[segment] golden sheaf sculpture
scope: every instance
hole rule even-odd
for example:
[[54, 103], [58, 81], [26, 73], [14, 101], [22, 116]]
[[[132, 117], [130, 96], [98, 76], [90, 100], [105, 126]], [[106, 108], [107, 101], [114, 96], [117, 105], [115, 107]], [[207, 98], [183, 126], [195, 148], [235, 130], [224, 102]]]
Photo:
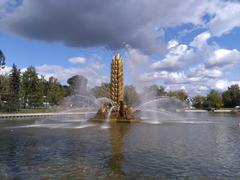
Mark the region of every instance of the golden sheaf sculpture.
[[107, 120], [110, 122], [123, 122], [125, 123], [138, 122], [141, 120], [133, 114], [132, 109], [132, 108], [127, 106], [124, 101], [124, 93], [123, 72], [123, 61], [120, 55], [118, 54], [113, 57], [111, 65], [110, 92], [111, 103], [107, 102], [102, 104], [96, 115], [92, 118], [91, 117], [90, 121], [97, 122], [106, 122]]
[[120, 55], [118, 54], [113, 57], [111, 67], [111, 79], [110, 88], [111, 100], [118, 104], [119, 106], [121, 100], [122, 102], [123, 100], [123, 96], [124, 92], [123, 85], [123, 61]]

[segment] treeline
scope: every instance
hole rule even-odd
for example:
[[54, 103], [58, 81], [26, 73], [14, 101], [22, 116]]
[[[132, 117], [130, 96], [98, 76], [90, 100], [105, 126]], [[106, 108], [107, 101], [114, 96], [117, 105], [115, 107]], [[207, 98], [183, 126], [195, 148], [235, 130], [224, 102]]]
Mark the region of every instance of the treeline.
[[[110, 98], [110, 83], [103, 83], [99, 86], [96, 86], [88, 90], [87, 87], [87, 79], [83, 76], [77, 75], [72, 77], [67, 80], [68, 85], [61, 85], [55, 77], [51, 77], [47, 80], [42, 76], [37, 73], [34, 67], [30, 66], [22, 74], [15, 64], [13, 64], [10, 74], [4, 75], [0, 75], [0, 111], [4, 111], [11, 112], [20, 109], [47, 108], [60, 105], [64, 98], [70, 95], [78, 102], [78, 95], [82, 95], [87, 96], [92, 95], [96, 97], [106, 97]], [[197, 96], [190, 98], [193, 106], [200, 109], [219, 108], [233, 108], [240, 105], [240, 89], [238, 85], [232, 85], [225, 91], [221, 93], [213, 89], [207, 96]], [[163, 86], [153, 85], [145, 87], [142, 92], [137, 92], [136, 88], [132, 85], [126, 85], [124, 88], [124, 100], [126, 104], [133, 107], [138, 105], [142, 102], [162, 96], [169, 96], [174, 97], [186, 103], [189, 99], [188, 94], [183, 90], [169, 91], [167, 92]], [[74, 107], [73, 103], [70, 107]]]
[[[240, 106], [240, 89], [238, 84], [230, 86], [226, 91], [225, 91], [221, 93], [215, 90], [211, 90], [206, 96], [199, 96], [199, 95], [192, 98], [189, 98], [188, 94], [183, 90], [169, 91], [168, 93], [163, 86], [154, 85], [148, 86], [143, 89], [142, 93], [137, 92], [135, 87], [131, 85], [129, 85], [125, 86], [124, 91], [124, 99], [127, 104], [131, 106], [134, 106], [139, 105], [140, 101], [140, 96], [142, 100], [146, 99], [147, 100], [156, 98], [162, 96], [166, 96], [175, 97], [180, 100], [187, 103], [192, 103], [192, 106], [196, 108], [203, 109], [217, 108], [215, 109], [224, 108], [233, 108], [237, 106]], [[97, 86], [92, 89], [92, 93], [97, 97], [110, 97], [110, 94], [109, 90], [110, 84], [104, 82], [101, 86]]]
[[202, 109], [217, 108], [215, 109], [224, 108], [233, 108], [237, 106], [240, 106], [240, 88], [238, 84], [234, 84], [236, 85], [231, 85], [227, 90], [221, 93], [220, 93], [215, 90], [211, 90], [209, 94], [206, 96], [196, 96], [193, 98], [194, 106], [194, 107]]
[[34, 108], [47, 108], [50, 106], [59, 105], [59, 103], [64, 97], [69, 95], [69, 87], [61, 85], [55, 77], [51, 77], [47, 80], [42, 76], [40, 76], [32, 66], [28, 67], [26, 71], [22, 73], [20, 71], [15, 64], [13, 64], [11, 72], [9, 75], [0, 75], [0, 110], [10, 112], [15, 111], [19, 109]]

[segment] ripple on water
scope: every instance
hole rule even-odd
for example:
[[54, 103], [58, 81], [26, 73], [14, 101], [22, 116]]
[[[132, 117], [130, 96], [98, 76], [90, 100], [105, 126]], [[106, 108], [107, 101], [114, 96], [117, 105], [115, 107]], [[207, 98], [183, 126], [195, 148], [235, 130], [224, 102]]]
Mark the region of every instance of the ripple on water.
[[[240, 129], [238, 126], [239, 116], [230, 117], [226, 116], [219, 121], [219, 117], [202, 114], [201, 118], [170, 121], [159, 121], [161, 124], [148, 125], [147, 119], [141, 123], [135, 124], [129, 124], [117, 123], [107, 124], [109, 128], [101, 131], [102, 124], [91, 124], [79, 122], [59, 122], [46, 120], [32, 124], [35, 122], [6, 122], [0, 125], [0, 179], [39, 179], [44, 178], [61, 179], [94, 179], [98, 178], [109, 179], [137, 179], [142, 178], [149, 179], [159, 177], [166, 179], [176, 179], [180, 176], [184, 179], [204, 176], [207, 180], [213, 178], [236, 179], [240, 174]], [[171, 123], [171, 125], [162, 125], [162, 123]], [[13, 132], [10, 128], [16, 127]]]
[[34, 124], [19, 126], [15, 126], [5, 127], [8, 129], [12, 129], [29, 128], [39, 128], [56, 129], [81, 129], [96, 126], [93, 124], [82, 124], [78, 125], [80, 124], [63, 123], [57, 123], [49, 124], [45, 123], [47, 124]]

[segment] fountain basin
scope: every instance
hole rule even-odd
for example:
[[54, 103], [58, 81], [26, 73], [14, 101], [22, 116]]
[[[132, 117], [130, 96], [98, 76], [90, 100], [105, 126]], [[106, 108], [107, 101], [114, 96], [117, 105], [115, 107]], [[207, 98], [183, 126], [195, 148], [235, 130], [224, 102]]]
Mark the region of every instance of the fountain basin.
[[133, 114], [131, 108], [127, 107], [129, 106], [124, 105], [124, 107], [115, 107], [110, 104], [106, 103], [107, 104], [103, 104], [103, 106], [99, 109], [97, 113], [93, 118], [89, 119], [90, 122], [97, 122], [104, 123], [102, 122], [108, 123], [106, 122], [112, 123], [110, 122], [125, 123], [135, 123], [140, 122], [140, 119]]
[[[139, 123], [140, 121], [140, 119], [136, 117], [132, 118], [111, 118], [109, 119], [109, 123]], [[89, 118], [89, 122], [104, 123], [108, 122], [105, 120], [107, 119], [104, 119], [95, 117], [90, 119]]]

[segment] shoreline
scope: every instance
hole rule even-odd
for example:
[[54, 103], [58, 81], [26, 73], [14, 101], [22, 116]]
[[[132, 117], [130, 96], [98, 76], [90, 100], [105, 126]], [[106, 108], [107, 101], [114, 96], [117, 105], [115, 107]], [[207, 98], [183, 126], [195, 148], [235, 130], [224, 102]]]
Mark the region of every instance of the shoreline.
[[[95, 111], [90, 111], [86, 112], [80, 111], [82, 112], [55, 112], [31, 113], [8, 113], [0, 114], [0, 120], [5, 119], [10, 119], [27, 118], [37, 118], [42, 117], [59, 116], [68, 116], [83, 115], [87, 113], [91, 114], [98, 113]], [[200, 109], [176, 109], [176, 112], [180, 112], [195, 113], [205, 113], [209, 112], [214, 113], [235, 113], [239, 111], [234, 111], [234, 109], [222, 109], [211, 111]]]
[[177, 109], [176, 112], [190, 112], [199, 113], [206, 112], [221, 113], [229, 113], [238, 112], [233, 110], [235, 109], [219, 109], [211, 111], [200, 109]]
[[[12, 113], [6, 114], [0, 114], [0, 119], [9, 119], [13, 118], [11, 119], [24, 118], [33, 118], [42, 117], [59, 116], [69, 116], [78, 115], [82, 115], [86, 114], [86, 112], [56, 112], [54, 113], [14, 113], [10, 114]], [[92, 114], [97, 112], [94, 111], [91, 111], [87, 112], [87, 113]]]

